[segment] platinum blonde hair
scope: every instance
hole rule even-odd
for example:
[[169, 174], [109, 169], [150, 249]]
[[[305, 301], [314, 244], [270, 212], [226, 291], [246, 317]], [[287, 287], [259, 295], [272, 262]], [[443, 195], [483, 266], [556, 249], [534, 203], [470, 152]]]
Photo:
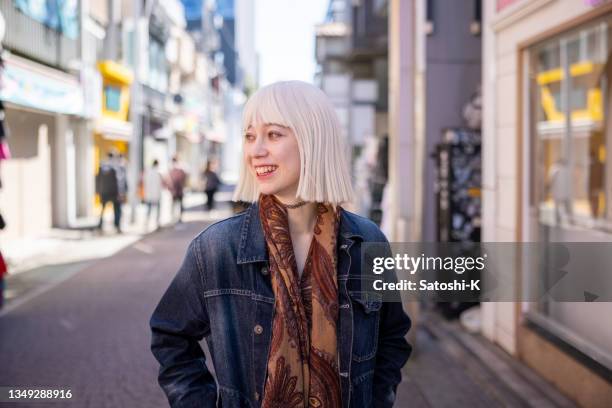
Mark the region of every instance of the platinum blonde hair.
[[[271, 84], [260, 89], [250, 97], [243, 110], [242, 125], [243, 135], [250, 125], [271, 123], [290, 128], [295, 135], [298, 144], [300, 160], [300, 176], [296, 198], [309, 202], [319, 202], [336, 204], [352, 201], [353, 193], [348, 164], [348, 152], [338, 117], [330, 101], [323, 91], [313, 85], [299, 81], [285, 81]], [[234, 193], [234, 200], [239, 201], [253, 202], [258, 200], [259, 190], [255, 178], [248, 170], [246, 160], [242, 159], [239, 182]]]

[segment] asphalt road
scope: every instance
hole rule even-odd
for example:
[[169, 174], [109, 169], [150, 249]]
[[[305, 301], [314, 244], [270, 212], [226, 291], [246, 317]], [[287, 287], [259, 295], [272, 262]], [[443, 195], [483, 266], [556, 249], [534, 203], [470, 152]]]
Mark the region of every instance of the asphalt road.
[[0, 406], [23, 407], [29, 406], [42, 407], [68, 406], [73, 407], [110, 407], [147, 408], [168, 406], [167, 401], [156, 380], [158, 365], [149, 349], [150, 338], [148, 320], [154, 308], [179, 266], [189, 242], [207, 224], [200, 222], [192, 222], [157, 232], [112, 256], [88, 265], [65, 281], [0, 317], [0, 386], [13, 386], [17, 388], [43, 387], [72, 390], [72, 399], [49, 403], [0, 403]]

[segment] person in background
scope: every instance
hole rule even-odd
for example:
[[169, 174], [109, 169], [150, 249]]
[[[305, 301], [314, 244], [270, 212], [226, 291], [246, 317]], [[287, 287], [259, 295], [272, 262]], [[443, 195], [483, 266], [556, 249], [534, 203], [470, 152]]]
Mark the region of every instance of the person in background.
[[215, 166], [215, 163], [211, 161], [208, 161], [205, 170], [202, 175], [204, 180], [204, 190], [207, 197], [206, 207], [208, 211], [212, 210], [214, 207], [214, 196], [218, 189], [220, 184], [220, 181], [218, 176], [214, 170]]
[[[1, 99], [0, 102], [0, 169], [1, 167], [2, 161], [10, 159], [11, 155], [9, 147], [7, 140], [9, 135], [9, 131], [8, 127], [5, 122], [5, 116], [4, 105]], [[2, 75], [4, 71], [4, 61], [2, 56], [3, 52], [2, 46], [0, 44], [0, 91], [3, 86], [2, 79]], [[0, 176], [0, 188], [2, 188], [2, 181]]]
[[[117, 157], [114, 162], [117, 175], [118, 189], [119, 201], [121, 206], [127, 202], [128, 187], [127, 176], [127, 160], [122, 152], [115, 156]], [[121, 220], [122, 211], [120, 211], [119, 215]]]
[[98, 229], [102, 230], [103, 224], [103, 216], [107, 203], [112, 203], [114, 212], [114, 224], [118, 233], [122, 232], [120, 227], [121, 215], [121, 208], [118, 177], [117, 174], [117, 167], [115, 161], [115, 152], [109, 152], [107, 156], [107, 160], [101, 163], [96, 179], [96, 191], [100, 198], [102, 208], [101, 209], [100, 220], [98, 225]]
[[5, 278], [5, 276], [8, 272], [7, 266], [5, 262], [1, 252], [0, 253], [0, 311], [3, 307], [4, 303]]
[[[0, 309], [2, 309], [4, 302], [5, 277], [8, 272], [8, 269], [4, 259], [0, 251]], [[3, 230], [6, 226], [4, 219], [0, 213], [0, 230]]]
[[178, 223], [182, 222], [183, 204], [183, 199], [184, 189], [186, 182], [187, 177], [186, 173], [179, 164], [177, 156], [172, 157], [172, 167], [169, 172], [168, 179], [169, 177], [169, 189], [172, 195], [173, 202], [172, 209], [173, 216], [177, 210], [175, 210], [177, 203], [179, 207], [179, 212]]
[[160, 225], [160, 213], [161, 215], [160, 206], [161, 194], [163, 183], [163, 179], [161, 174], [159, 171], [159, 163], [157, 159], [154, 159], [150, 168], [146, 168], [143, 176], [144, 200], [147, 205], [147, 211], [146, 226], [148, 227], [151, 217], [152, 209], [155, 208], [156, 214], [156, 230]]
[[[8, 133], [4, 123], [5, 116], [4, 109], [4, 105], [0, 99], [0, 165], [2, 161], [10, 158], [10, 153], [6, 140]], [[4, 302], [5, 275], [8, 273], [8, 269], [1, 252], [0, 253], [0, 309], [2, 309]], [[4, 69], [4, 61], [2, 57], [3, 51], [1, 44], [0, 47], [0, 91], [2, 88], [2, 76]], [[0, 216], [0, 230], [5, 229], [6, 223], [1, 213]], [[0, 178], [0, 189], [2, 189], [2, 183]]]
[[548, 187], [554, 203], [555, 221], [555, 225], [560, 225], [565, 218], [568, 223], [572, 223], [572, 219], [573, 215], [571, 195], [569, 185], [571, 173], [570, 174], [568, 163], [566, 159], [560, 158], [551, 166], [548, 172], [549, 178], [547, 189]]

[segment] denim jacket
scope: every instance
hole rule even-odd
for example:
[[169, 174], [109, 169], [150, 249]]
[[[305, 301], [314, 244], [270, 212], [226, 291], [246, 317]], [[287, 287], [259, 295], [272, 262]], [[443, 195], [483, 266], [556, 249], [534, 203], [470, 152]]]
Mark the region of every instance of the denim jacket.
[[[190, 244], [182, 265], [150, 319], [152, 334], [151, 350], [160, 364], [159, 381], [172, 407], [260, 407], [265, 382], [275, 299], [270, 282], [267, 249], [256, 203], [244, 212], [210, 226], [197, 236]], [[389, 407], [393, 405], [397, 386], [401, 379], [401, 369], [410, 355], [411, 347], [404, 338], [412, 323], [399, 303], [389, 303], [365, 295], [361, 288], [361, 242], [386, 242], [386, 238], [373, 222], [342, 209], [337, 243], [339, 314], [337, 328], [342, 407]], [[205, 356], [198, 342], [205, 337], [209, 348], [216, 377], [207, 369]]]

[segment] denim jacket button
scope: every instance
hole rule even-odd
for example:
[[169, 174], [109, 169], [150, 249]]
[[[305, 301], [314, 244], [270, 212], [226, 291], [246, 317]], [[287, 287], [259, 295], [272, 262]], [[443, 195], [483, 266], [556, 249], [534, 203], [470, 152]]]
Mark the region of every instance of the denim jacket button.
[[258, 392], [255, 392], [254, 396], [256, 401], [259, 401], [260, 396]]
[[261, 270], [261, 274], [265, 276], [268, 275], [269, 272], [268, 267], [263, 267]]
[[263, 331], [263, 327], [261, 325], [257, 324], [254, 328], [254, 332], [257, 334], [261, 334]]

